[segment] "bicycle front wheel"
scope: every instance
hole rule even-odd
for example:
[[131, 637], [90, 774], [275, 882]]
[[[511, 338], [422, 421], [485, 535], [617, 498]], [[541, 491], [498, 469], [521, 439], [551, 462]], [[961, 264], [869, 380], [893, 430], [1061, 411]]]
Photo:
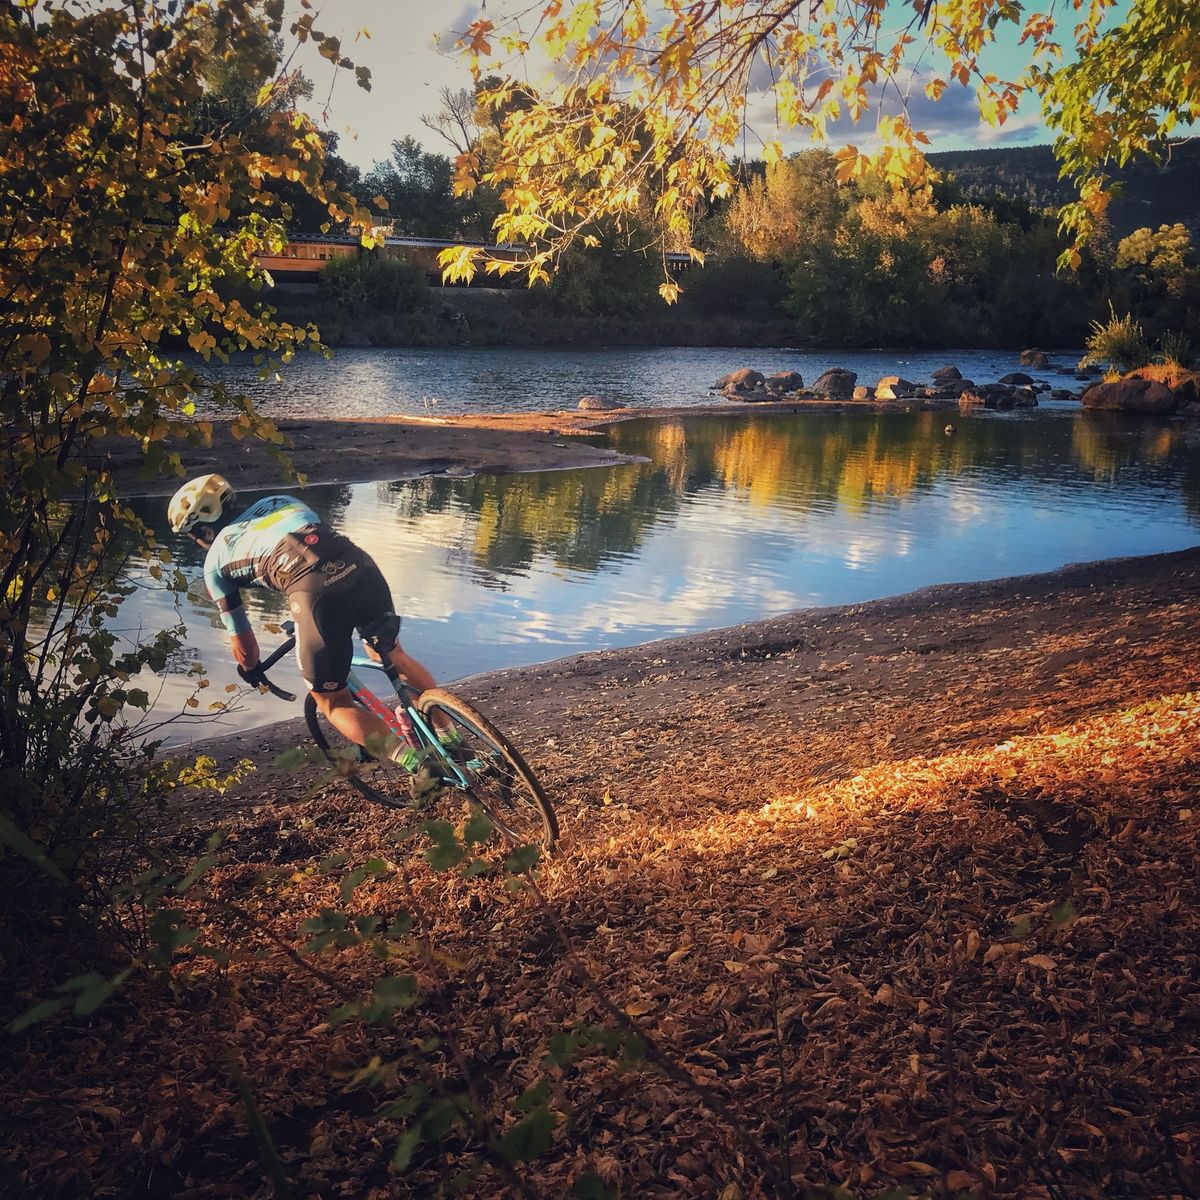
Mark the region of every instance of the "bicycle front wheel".
[[404, 810], [414, 808], [409, 788], [409, 771], [390, 761], [373, 759], [363, 754], [357, 746], [338, 733], [331, 724], [322, 720], [311, 692], [305, 699], [304, 716], [310, 735], [334, 768], [352, 787], [369, 800], [387, 807]]
[[556, 815], [538, 780], [519, 752], [487, 718], [453, 694], [440, 688], [433, 688], [422, 693], [417, 703], [418, 709], [427, 720], [442, 725], [439, 715], [449, 721], [462, 739], [461, 746], [445, 750], [468, 778], [470, 796], [478, 802], [502, 834], [515, 845], [538, 844], [547, 850], [553, 846], [560, 834]]

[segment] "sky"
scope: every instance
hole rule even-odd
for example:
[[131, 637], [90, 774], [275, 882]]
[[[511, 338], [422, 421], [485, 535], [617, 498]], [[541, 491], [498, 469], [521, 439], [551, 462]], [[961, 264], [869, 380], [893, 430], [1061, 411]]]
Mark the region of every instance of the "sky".
[[[358, 89], [348, 72], [337, 72], [314, 53], [303, 53], [298, 60], [314, 83], [313, 115], [339, 137], [339, 153], [364, 169], [389, 156], [391, 141], [411, 135], [432, 151], [449, 153], [451, 148], [421, 124], [421, 116], [440, 108], [439, 93], [444, 86], [456, 89], [471, 86], [465, 62], [453, 52], [454, 36], [482, 13], [497, 22], [516, 5], [497, 0], [361, 0], [341, 0], [322, 9], [316, 26], [342, 39], [343, 53], [372, 70], [372, 91]], [[933, 150], [1043, 143], [1051, 140], [1035, 100], [1027, 99], [1003, 128], [981, 126], [973, 91], [952, 84], [939, 102], [928, 101], [919, 82], [908, 104], [915, 124], [929, 135]], [[750, 109], [752, 131], [745, 146], [752, 158], [761, 142], [778, 138], [790, 152], [806, 146], [794, 132], [776, 130], [769, 94], [753, 100]], [[990, 51], [989, 66], [1002, 79], [1018, 74], [1024, 58], [1013, 29]], [[850, 141], [863, 145], [870, 142], [870, 119], [864, 124], [833, 128], [831, 146]], [[1123, 15], [1131, 0], [1119, 0], [1114, 14]], [[1069, 9], [1061, 15], [1064, 23], [1073, 19]]]

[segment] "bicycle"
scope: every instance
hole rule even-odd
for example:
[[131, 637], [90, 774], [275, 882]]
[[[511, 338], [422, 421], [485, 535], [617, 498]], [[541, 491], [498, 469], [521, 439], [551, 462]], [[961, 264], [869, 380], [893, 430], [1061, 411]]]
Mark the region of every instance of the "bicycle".
[[[537, 843], [549, 850], [560, 836], [557, 817], [540, 784], [520, 753], [486, 717], [449, 691], [436, 687], [417, 695], [383, 653], [381, 663], [356, 650], [346, 684], [356, 702], [382, 720], [393, 733], [422, 752], [436, 776], [437, 787], [431, 807], [448, 809], [455, 798], [478, 804], [501, 833], [516, 846]], [[374, 758], [366, 749], [344, 738], [321, 716], [311, 693], [305, 697], [304, 714], [308, 731], [327, 760], [366, 798], [390, 808], [414, 810], [409, 794], [409, 771], [390, 760]], [[250, 671], [238, 670], [246, 681], [292, 703], [296, 695], [276, 686], [265, 673], [296, 646], [294, 622], [286, 621], [280, 627], [288, 639]], [[367, 671], [387, 679], [400, 702], [382, 696], [363, 679]], [[364, 640], [378, 653], [384, 635], [363, 630]], [[438, 735], [437, 726], [455, 729], [459, 737], [447, 745]], [[392, 641], [398, 621], [391, 615], [371, 628], [377, 630], [391, 622]]]

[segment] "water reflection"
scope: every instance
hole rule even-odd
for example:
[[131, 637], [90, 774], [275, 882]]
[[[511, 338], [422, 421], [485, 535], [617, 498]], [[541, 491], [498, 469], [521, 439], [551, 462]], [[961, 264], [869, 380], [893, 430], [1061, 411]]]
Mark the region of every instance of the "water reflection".
[[[1200, 522], [1200, 431], [1180, 423], [1137, 423], [1066, 411], [1017, 414], [834, 414], [628, 422], [610, 431], [615, 447], [651, 461], [611, 469], [309, 488], [308, 502], [376, 557], [405, 616], [405, 637], [443, 678], [744, 621], [808, 605], [861, 601], [930, 584], [1048, 569], [1071, 562], [1193, 545]], [[198, 583], [183, 608], [195, 645], [212, 664], [227, 658], [215, 616]], [[122, 612], [147, 628], [170, 615], [164, 594], [145, 588]], [[252, 614], [267, 619], [283, 615], [278, 597], [255, 591], [246, 595]], [[182, 542], [175, 546], [186, 573], [199, 575], [200, 551]], [[282, 706], [256, 703], [251, 719], [277, 719]], [[161, 501], [138, 504], [139, 513], [161, 524]], [[958, 427], [954, 437], [942, 433], [948, 418]], [[217, 683], [233, 673], [221, 666]]]

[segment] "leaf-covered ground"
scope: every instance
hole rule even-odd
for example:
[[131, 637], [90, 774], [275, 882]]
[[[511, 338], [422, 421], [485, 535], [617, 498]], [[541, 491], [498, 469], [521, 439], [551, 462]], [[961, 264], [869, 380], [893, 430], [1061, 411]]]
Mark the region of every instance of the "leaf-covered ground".
[[[566, 844], [540, 876], [547, 896], [605, 991], [776, 1152], [786, 1127], [797, 1185], [844, 1184], [867, 1196], [894, 1186], [1012, 1198], [1195, 1196], [1200, 1180], [1200, 870], [1200, 551], [1001, 583], [940, 588], [899, 600], [820, 612], [478, 680], [468, 689], [527, 749], [561, 808]], [[291, 777], [246, 791], [226, 818], [231, 859], [213, 878], [208, 934], [253, 916], [255, 957], [177, 987], [143, 984], [87, 1024], [58, 1023], [21, 1038], [1, 1084], [10, 1158], [38, 1196], [242, 1197], [269, 1194], [227, 1063], [239, 1062], [266, 1116], [297, 1194], [323, 1197], [435, 1195], [446, 1160], [424, 1151], [402, 1177], [387, 1165], [402, 1124], [375, 1112], [402, 1084], [345, 1089], [345, 1075], [452, 1022], [479, 1097], [500, 1113], [534, 1079], [551, 1034], [604, 1016], [573, 975], [532, 898], [408, 862], [406, 870], [358, 887], [356, 908], [385, 917], [409, 906], [404, 880], [411, 879], [439, 957], [413, 960], [430, 997], [392, 1033], [326, 1021], [331, 1007], [367, 990], [385, 967], [357, 950], [319, 959], [326, 983], [287, 956], [301, 920], [338, 901], [337, 879], [314, 869], [329, 854], [398, 860], [394, 820], [336, 786], [309, 797]], [[528, 1172], [537, 1195], [563, 1196], [583, 1169], [596, 1170], [629, 1197], [759, 1194], [760, 1179], [695, 1095], [659, 1074], [594, 1054], [551, 1076], [561, 1121], [553, 1147]], [[502, 1178], [485, 1173], [466, 1190], [477, 1197], [512, 1194]], [[248, 735], [239, 745], [284, 745], [295, 729]]]

